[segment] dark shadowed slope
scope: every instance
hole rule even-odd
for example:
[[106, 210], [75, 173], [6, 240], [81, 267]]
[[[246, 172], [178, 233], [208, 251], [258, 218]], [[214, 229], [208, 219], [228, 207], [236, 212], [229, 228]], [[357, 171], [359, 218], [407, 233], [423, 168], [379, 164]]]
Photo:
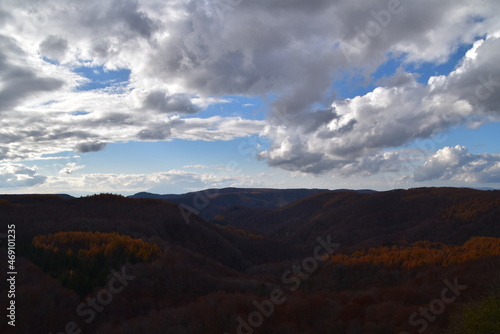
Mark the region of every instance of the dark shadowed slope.
[[469, 189], [447, 188], [418, 188], [365, 194], [353, 191], [331, 192], [316, 195], [300, 200], [280, 209], [270, 211], [235, 208], [225, 213], [225, 223], [277, 239], [303, 245], [312, 245], [318, 236], [331, 235], [334, 240], [346, 247], [368, 247], [405, 240], [410, 242], [420, 240], [438, 241], [453, 244], [463, 243], [473, 236], [500, 236], [500, 191], [484, 191]]
[[210, 220], [227, 208], [234, 206], [241, 206], [249, 208], [276, 209], [298, 200], [312, 195], [330, 191], [325, 189], [269, 189], [247, 188], [224, 188], [222, 189], [210, 189], [178, 195], [160, 195], [143, 192], [130, 196], [132, 198], [152, 198], [165, 200], [185, 205], [199, 211], [199, 215], [205, 219]]
[[33, 195], [5, 197], [0, 202], [0, 212], [2, 228], [7, 231], [6, 226], [12, 223], [16, 224], [18, 240], [29, 240], [36, 235], [53, 233], [63, 231], [88, 231], [115, 232], [137, 238], [160, 238], [168, 242], [205, 255], [235, 269], [244, 269], [256, 263], [288, 259], [302, 254], [293, 247], [264, 238], [252, 241], [247, 237], [229, 230], [225, 230], [204, 220], [195, 214], [190, 215], [187, 221], [176, 204], [152, 199], [132, 199], [120, 196], [104, 194], [74, 199], [66, 199], [53, 195]]

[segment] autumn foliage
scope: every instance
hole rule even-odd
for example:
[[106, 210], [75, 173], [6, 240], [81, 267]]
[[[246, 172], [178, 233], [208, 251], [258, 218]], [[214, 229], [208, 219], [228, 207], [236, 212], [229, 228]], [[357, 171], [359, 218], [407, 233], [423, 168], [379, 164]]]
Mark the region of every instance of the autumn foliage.
[[242, 236], [246, 238], [253, 239], [264, 239], [264, 236], [249, 232], [243, 229], [239, 229], [229, 225], [218, 225], [218, 229], [219, 228], [222, 230], [228, 231]]
[[78, 258], [84, 258], [91, 259], [103, 255], [107, 258], [118, 258], [126, 259], [132, 262], [142, 261], [146, 262], [158, 255], [159, 249], [157, 245], [148, 243], [141, 239], [134, 239], [129, 236], [112, 233], [73, 231], [69, 232], [59, 232], [54, 234], [35, 236], [31, 242], [34, 247], [55, 253], [62, 252], [71, 255], [76, 253]]
[[27, 257], [40, 266], [54, 277], [59, 279], [66, 286], [73, 289], [82, 295], [89, 293], [92, 289], [103, 284], [112, 269], [116, 269], [125, 263], [150, 262], [159, 256], [159, 247], [155, 244], [148, 243], [141, 239], [134, 239], [129, 236], [112, 233], [73, 231], [37, 236], [32, 239], [31, 247], [27, 247], [24, 251]]
[[500, 255], [500, 238], [482, 237], [474, 237], [461, 246], [451, 246], [436, 242], [422, 241], [406, 245], [396, 245], [389, 247], [379, 247], [366, 250], [357, 251], [352, 254], [339, 254], [331, 257], [331, 262], [352, 265], [366, 263], [381, 264], [385, 266], [398, 267], [405, 269], [409, 269], [426, 265], [432, 265], [447, 266], [451, 264], [460, 264], [469, 261], [495, 255]]

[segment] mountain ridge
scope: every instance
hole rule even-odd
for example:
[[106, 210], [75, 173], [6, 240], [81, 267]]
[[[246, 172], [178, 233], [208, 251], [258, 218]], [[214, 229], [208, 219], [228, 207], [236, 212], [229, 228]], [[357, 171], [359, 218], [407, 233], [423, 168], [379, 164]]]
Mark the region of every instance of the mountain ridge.
[[500, 191], [487, 191], [459, 188], [415, 188], [407, 190], [395, 190], [365, 194], [349, 191], [331, 192], [314, 195], [297, 201], [276, 210], [244, 210], [242, 214], [235, 214], [234, 208], [227, 211], [222, 223], [280, 240], [311, 245], [318, 235], [337, 235], [338, 242], [348, 246], [367, 247], [379, 245], [384, 242], [393, 242], [403, 239], [410, 241], [426, 240], [453, 243], [462, 243], [469, 237], [479, 235], [500, 237], [500, 232], [494, 223], [500, 219]]
[[[335, 191], [347, 191], [347, 189], [327, 190], [329, 189], [303, 188], [282, 189], [270, 188], [231, 188], [208, 189], [180, 194], [164, 194], [164, 195], [146, 192], [141, 192], [128, 196], [130, 198], [151, 198], [164, 200], [181, 204], [197, 213], [206, 220], [211, 220], [227, 208], [234, 206], [240, 206], [253, 209], [266, 209], [270, 210], [279, 208], [301, 199], [320, 193]], [[364, 188], [360, 190], [352, 190], [361, 193], [372, 193], [376, 191]]]
[[[253, 208], [227, 205], [213, 224], [192, 212], [186, 221], [181, 205], [167, 200], [131, 198], [118, 195], [104, 194], [68, 199], [53, 195], [0, 196], [0, 226], [6, 231], [16, 225], [16, 269], [20, 274], [16, 282], [17, 314], [22, 321], [22, 333], [61, 332], [70, 320], [76, 321], [88, 333], [241, 333], [241, 319], [251, 324], [258, 311], [266, 325], [258, 330], [264, 333], [414, 333], [416, 329], [410, 319], [421, 310], [429, 309], [448, 282], [467, 287], [455, 302], [447, 304], [443, 314], [427, 324], [429, 333], [462, 326], [470, 315], [461, 312], [461, 306], [474, 307], [476, 300], [488, 312], [487, 325], [498, 323], [500, 310], [483, 301], [498, 300], [497, 288], [500, 271], [500, 192], [452, 188], [418, 188], [367, 193], [343, 190], [316, 193], [275, 209]], [[114, 275], [112, 269], [134, 277], [109, 306], [103, 304], [102, 313], [90, 324], [75, 316], [75, 310], [88, 301], [104, 297], [106, 277]], [[2, 239], [0, 257], [7, 259], [9, 252]], [[284, 305], [273, 305], [277, 291]], [[0, 293], [7, 295], [9, 287], [4, 283], [0, 288]], [[217, 197], [211, 197], [207, 206], [216, 204]], [[0, 325], [0, 332], [8, 332], [5, 322]], [[234, 191], [237, 200], [249, 199]], [[138, 247], [128, 249], [123, 239]], [[5, 301], [0, 301], [0, 306], [7, 308]], [[277, 312], [268, 311], [272, 305]], [[93, 240], [102, 240], [98, 246]]]

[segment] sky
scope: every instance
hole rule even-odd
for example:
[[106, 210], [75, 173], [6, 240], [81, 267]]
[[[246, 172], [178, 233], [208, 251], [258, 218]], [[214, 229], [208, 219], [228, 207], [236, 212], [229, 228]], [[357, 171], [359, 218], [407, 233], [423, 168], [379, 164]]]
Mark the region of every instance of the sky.
[[225, 187], [390, 189], [432, 186], [500, 188], [500, 0], [393, 0], [385, 1], [281, 0], [1, 0], [0, 13], [0, 193], [64, 193], [79, 195], [107, 192], [127, 195], [142, 191], [166, 194]]

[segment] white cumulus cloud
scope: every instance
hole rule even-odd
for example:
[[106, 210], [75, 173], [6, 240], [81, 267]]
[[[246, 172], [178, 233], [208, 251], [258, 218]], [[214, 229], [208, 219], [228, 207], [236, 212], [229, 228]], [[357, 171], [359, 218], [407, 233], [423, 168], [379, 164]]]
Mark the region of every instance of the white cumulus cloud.
[[37, 167], [28, 167], [22, 164], [6, 163], [0, 164], [0, 187], [3, 188], [26, 187], [30, 187], [38, 185], [45, 183], [47, 178], [45, 176], [37, 174]]
[[434, 155], [424, 162], [421, 166], [417, 168], [413, 175], [413, 179], [417, 181], [425, 181], [438, 179], [443, 180], [456, 180], [471, 183], [479, 183], [500, 182], [500, 154], [471, 154], [466, 147], [458, 145], [454, 147], [446, 147], [437, 151]]

